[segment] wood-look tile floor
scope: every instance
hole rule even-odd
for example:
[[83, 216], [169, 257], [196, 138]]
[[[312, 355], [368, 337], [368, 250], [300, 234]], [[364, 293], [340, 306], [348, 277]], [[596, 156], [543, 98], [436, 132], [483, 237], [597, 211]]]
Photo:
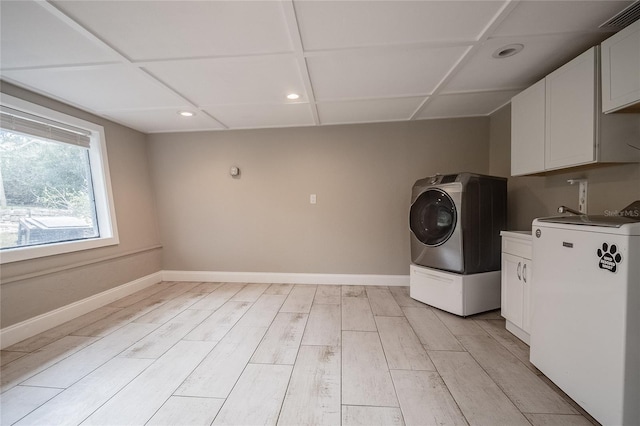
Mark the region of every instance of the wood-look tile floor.
[[592, 425], [577, 406], [528, 362], [528, 347], [506, 331], [498, 310], [464, 319], [411, 300], [407, 287], [162, 282], [1, 351], [1, 424], [100, 425], [404, 425]]

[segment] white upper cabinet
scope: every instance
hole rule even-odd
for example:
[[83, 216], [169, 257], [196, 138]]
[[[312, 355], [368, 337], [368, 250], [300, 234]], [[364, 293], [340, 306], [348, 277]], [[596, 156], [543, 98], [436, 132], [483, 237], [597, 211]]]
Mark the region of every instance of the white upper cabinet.
[[544, 170], [545, 160], [544, 142], [545, 136], [545, 80], [543, 79], [519, 94], [512, 99], [512, 131], [511, 154], [511, 175], [523, 175]]
[[596, 89], [597, 85], [596, 56], [596, 49], [592, 48], [547, 76], [546, 81], [546, 117], [544, 154], [545, 158], [545, 170], [554, 169], [589, 163], [596, 161]]
[[593, 47], [547, 76], [542, 80], [514, 97], [512, 101], [512, 135], [511, 174], [515, 176], [530, 174], [602, 162], [640, 162], [640, 114], [601, 114], [600, 87], [599, 47]]
[[640, 19], [619, 32], [602, 43], [602, 111], [606, 113], [623, 109], [626, 113], [629, 109], [640, 113]]

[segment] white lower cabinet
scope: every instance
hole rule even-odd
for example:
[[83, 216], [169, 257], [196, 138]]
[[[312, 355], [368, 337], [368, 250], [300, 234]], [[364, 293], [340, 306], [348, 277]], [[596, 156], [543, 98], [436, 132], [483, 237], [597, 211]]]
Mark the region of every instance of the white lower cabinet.
[[530, 232], [517, 232], [501, 231], [502, 241], [501, 295], [501, 314], [506, 320], [506, 329], [528, 344], [529, 340], [531, 307], [530, 302], [532, 279], [532, 264], [531, 255], [532, 251], [531, 236]]

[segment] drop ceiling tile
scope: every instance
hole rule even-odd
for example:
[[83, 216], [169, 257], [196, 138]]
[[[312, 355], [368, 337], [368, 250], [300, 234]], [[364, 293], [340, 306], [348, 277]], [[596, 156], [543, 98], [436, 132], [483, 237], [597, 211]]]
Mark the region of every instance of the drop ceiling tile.
[[126, 111], [105, 111], [100, 113], [107, 118], [127, 126], [145, 133], [173, 132], [190, 131], [199, 131], [224, 129], [224, 127], [203, 112], [199, 112], [192, 109], [186, 108], [184, 109], [196, 112], [196, 115], [191, 117], [183, 117], [178, 114], [179, 109], [173, 108], [168, 109], [161, 109]]
[[187, 102], [167, 89], [139, 70], [127, 65], [107, 65], [105, 66], [65, 68], [39, 69], [12, 71], [3, 71], [2, 76], [17, 84], [39, 92], [94, 111], [107, 110], [155, 108], [168, 107], [188, 107]]
[[145, 69], [198, 105], [212, 105], [248, 103], [278, 103], [285, 102], [287, 93], [297, 93], [301, 95], [300, 101], [306, 100], [304, 86], [296, 59], [291, 55], [275, 55], [269, 56], [197, 60], [151, 63]]
[[[509, 89], [526, 87], [534, 83], [592, 46], [597, 44], [606, 36], [602, 33], [572, 34], [565, 33], [545, 36], [496, 38], [488, 40], [453, 78], [444, 89], [445, 92], [453, 92], [495, 89]], [[496, 50], [513, 43], [519, 43], [524, 45], [524, 49], [519, 53], [510, 57], [496, 59], [491, 56]]]
[[309, 50], [418, 42], [467, 41], [476, 40], [498, 12], [505, 1], [294, 1], [295, 8], [304, 47]]
[[420, 119], [459, 117], [486, 115], [492, 112], [503, 105], [509, 102], [511, 98], [521, 91], [519, 90], [513, 90], [511, 91], [503, 91], [472, 93], [441, 95], [434, 98], [415, 118]]
[[[333, 123], [404, 120], [438, 86], [502, 9], [506, 0], [441, 1], [145, 1], [0, 1], [2, 79], [149, 132], [214, 129], [220, 124], [203, 113], [196, 116], [189, 126], [173, 113], [196, 102], [232, 128], [302, 126], [315, 124], [309, 100], [315, 100], [321, 124]], [[632, 2], [615, 0], [527, 1], [512, 2], [514, 9], [491, 36], [434, 97], [428, 101], [418, 118], [486, 115], [509, 100], [518, 88], [525, 87], [609, 34], [596, 29], [598, 25]], [[293, 2], [315, 97], [305, 93], [305, 74], [291, 48], [289, 2]], [[496, 47], [513, 42], [524, 42], [525, 50], [517, 56], [495, 63], [488, 58]], [[115, 64], [122, 58], [87, 35], [89, 31], [137, 63]], [[87, 33], [73, 30], [63, 12], [87, 29]], [[284, 97], [292, 91], [303, 95], [298, 102], [287, 101]], [[145, 71], [162, 80], [169, 88], [150, 77]]]
[[546, 1], [521, 1], [507, 18], [502, 22], [493, 35], [501, 36], [544, 34], [567, 32], [594, 31], [601, 24], [633, 2], [610, 0], [604, 1], [582, 0], [558, 0]]
[[116, 54], [102, 48], [88, 40], [55, 17], [42, 7], [31, 1], [1, 1], [0, 6], [0, 33], [1, 65], [3, 69], [20, 67], [47, 66], [70, 64], [81, 64], [114, 62], [119, 60]]
[[348, 54], [344, 52], [307, 57], [307, 62], [316, 100], [332, 100], [357, 98], [394, 97], [430, 94], [434, 89], [466, 51], [469, 47], [449, 47], [447, 48], [430, 48], [369, 51], [355, 51]]
[[410, 98], [379, 99], [318, 103], [317, 106], [321, 124], [358, 123], [391, 121], [408, 120], [424, 100], [424, 97], [414, 97]]
[[220, 55], [233, 55], [291, 51], [291, 43], [281, 3], [276, 1], [71, 1], [55, 1], [56, 5], [82, 24], [91, 27], [92, 31], [132, 60], [145, 60], [167, 58], [181, 58]]
[[205, 110], [228, 127], [237, 129], [244, 128], [257, 128], [280, 127], [303, 126], [315, 125], [309, 104], [305, 103], [290, 103], [292, 104], [252, 105], [238, 105], [210, 106], [204, 107]]

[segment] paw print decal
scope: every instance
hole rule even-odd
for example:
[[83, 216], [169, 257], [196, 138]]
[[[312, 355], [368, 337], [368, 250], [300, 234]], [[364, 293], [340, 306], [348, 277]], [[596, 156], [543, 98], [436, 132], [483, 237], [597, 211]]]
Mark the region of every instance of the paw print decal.
[[599, 268], [607, 270], [613, 273], [617, 272], [617, 266], [622, 260], [622, 256], [618, 251], [617, 246], [613, 243], [610, 247], [607, 243], [603, 243], [602, 248], [597, 250], [597, 256], [600, 258], [599, 263]]

